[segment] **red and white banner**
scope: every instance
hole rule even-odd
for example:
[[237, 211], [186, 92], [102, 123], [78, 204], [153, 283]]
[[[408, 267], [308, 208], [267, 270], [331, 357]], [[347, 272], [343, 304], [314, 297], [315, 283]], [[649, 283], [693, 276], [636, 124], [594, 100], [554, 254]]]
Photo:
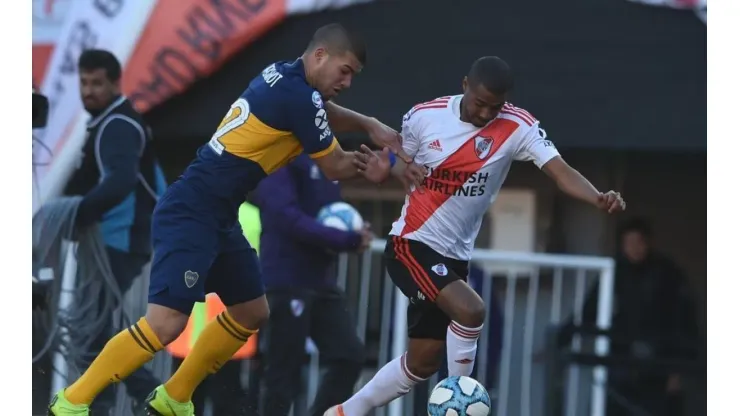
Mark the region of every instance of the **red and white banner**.
[[[136, 49], [128, 64], [124, 78], [124, 90], [139, 110], [146, 111], [172, 96], [183, 91], [195, 80], [211, 74], [237, 52], [285, 19], [289, 15], [312, 12], [330, 8], [340, 8], [372, 0], [224, 0], [217, 2], [210, 0], [159, 0], [152, 14]], [[300, 39], [296, 42], [307, 42], [308, 39]]]
[[50, 166], [37, 169], [35, 178], [40, 184], [42, 201], [59, 191], [71, 172], [84, 137], [84, 111], [80, 103], [76, 67], [77, 58], [83, 49], [92, 47], [110, 50], [118, 57], [124, 67], [123, 90], [139, 110], [144, 112], [185, 90], [196, 80], [210, 75], [237, 52], [291, 15], [369, 2], [374, 0], [73, 0], [34, 0], [34, 82], [42, 85], [41, 91], [50, 99], [50, 113], [48, 126], [38, 137], [50, 151]]
[[62, 24], [72, 0], [33, 0], [32, 5], [32, 35], [33, 77], [34, 85], [40, 85], [43, 79], [50, 58], [60, 32]]

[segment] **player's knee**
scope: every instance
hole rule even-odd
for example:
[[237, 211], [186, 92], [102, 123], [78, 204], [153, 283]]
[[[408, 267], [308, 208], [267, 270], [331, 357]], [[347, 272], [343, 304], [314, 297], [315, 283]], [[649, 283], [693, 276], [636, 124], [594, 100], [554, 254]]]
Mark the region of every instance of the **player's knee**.
[[178, 311], [155, 304], [150, 304], [147, 311], [146, 320], [148, 324], [159, 340], [162, 345], [167, 345], [174, 341], [183, 331], [187, 324], [188, 316]]
[[460, 309], [459, 318], [455, 320], [461, 325], [472, 328], [477, 328], [484, 324], [486, 313], [485, 304], [480, 297], [476, 297], [465, 303]]
[[230, 316], [240, 325], [247, 329], [258, 329], [264, 325], [269, 318], [270, 314], [270, 310], [266, 298], [263, 296], [257, 299], [233, 305], [227, 307]]
[[452, 320], [465, 327], [474, 328], [480, 327], [484, 322], [486, 315], [487, 315], [485, 305], [481, 297], [465, 283], [461, 281], [455, 281], [445, 287], [437, 298], [437, 306]]
[[268, 320], [270, 316], [270, 311], [269, 306], [265, 305], [265, 307], [258, 312], [253, 316], [252, 321], [254, 322], [251, 326], [247, 325], [246, 328], [261, 328]]

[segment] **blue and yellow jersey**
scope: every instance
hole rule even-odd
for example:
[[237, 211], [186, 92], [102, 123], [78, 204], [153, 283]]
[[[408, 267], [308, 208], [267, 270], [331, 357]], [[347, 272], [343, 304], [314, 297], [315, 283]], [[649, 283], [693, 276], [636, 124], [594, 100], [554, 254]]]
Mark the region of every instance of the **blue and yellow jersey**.
[[[188, 168], [181, 178], [182, 185], [191, 184], [197, 191], [200, 199], [218, 199], [218, 206], [212, 202], [206, 206], [221, 218], [226, 214], [235, 218], [239, 206], [243, 203], [248, 192], [252, 191], [263, 178], [285, 165], [304, 151], [313, 158], [321, 157], [332, 151], [337, 144], [336, 140], [329, 127], [327, 115], [321, 95], [307, 83], [302, 59], [291, 62], [279, 62], [269, 66], [258, 76], [251, 81], [246, 91], [234, 102], [209, 142], [198, 150], [197, 158]], [[228, 210], [224, 203], [228, 199]]]

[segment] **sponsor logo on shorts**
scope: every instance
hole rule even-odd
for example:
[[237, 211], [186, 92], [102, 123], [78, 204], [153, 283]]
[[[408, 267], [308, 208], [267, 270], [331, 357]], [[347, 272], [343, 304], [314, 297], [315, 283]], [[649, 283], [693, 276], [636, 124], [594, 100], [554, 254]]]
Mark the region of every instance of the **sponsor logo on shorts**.
[[445, 276], [448, 274], [448, 270], [446, 266], [442, 263], [433, 266], [432, 269], [437, 275], [441, 276]]
[[187, 287], [190, 288], [194, 287], [197, 282], [199, 278], [199, 273], [195, 272], [189, 270], [185, 272], [184, 276], [184, 280]]
[[465, 358], [463, 359], [455, 360], [456, 363], [465, 364], [469, 364], [473, 362], [471, 359]]

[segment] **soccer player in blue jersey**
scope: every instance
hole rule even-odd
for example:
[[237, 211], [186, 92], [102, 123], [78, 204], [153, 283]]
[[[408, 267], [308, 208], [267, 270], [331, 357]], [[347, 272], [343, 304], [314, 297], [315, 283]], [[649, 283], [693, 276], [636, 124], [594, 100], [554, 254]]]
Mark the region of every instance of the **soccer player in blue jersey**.
[[[154, 255], [150, 279], [149, 302], [146, 316], [111, 339], [87, 371], [73, 384], [56, 395], [49, 407], [50, 416], [89, 415], [89, 403], [109, 384], [120, 381], [152, 359], [155, 353], [177, 338], [185, 326], [194, 303], [204, 301], [205, 293], [216, 292], [227, 308], [205, 327], [190, 353], [172, 377], [163, 385], [154, 390], [147, 400], [149, 414], [164, 416], [193, 416], [192, 394], [197, 385], [209, 374], [217, 371], [268, 318], [269, 312], [256, 255], [243, 235], [237, 219], [238, 207], [262, 179], [304, 152], [313, 159], [325, 176], [333, 180], [347, 179], [359, 174], [376, 183], [384, 181], [391, 167], [397, 176], [410, 175], [420, 181], [424, 169], [404, 163], [411, 161], [400, 149], [400, 136], [392, 129], [374, 119], [343, 108], [328, 101], [346, 88], [365, 63], [365, 49], [360, 40], [336, 23], [318, 29], [301, 58], [291, 62], [279, 62], [269, 66], [253, 80], [231, 107], [210, 141], [199, 149], [196, 158], [177, 181], [171, 185], [156, 207], [152, 224]], [[386, 147], [380, 154], [344, 152], [332, 132], [365, 131], [376, 144]], [[400, 155], [398, 162], [389, 148]]]

